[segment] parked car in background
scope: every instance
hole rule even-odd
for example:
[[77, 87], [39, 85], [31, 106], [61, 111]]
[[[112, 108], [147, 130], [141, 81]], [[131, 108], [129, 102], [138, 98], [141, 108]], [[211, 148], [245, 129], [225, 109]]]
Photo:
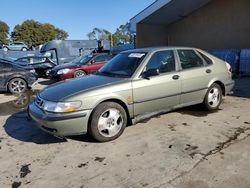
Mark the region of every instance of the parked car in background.
[[105, 53], [98, 53], [94, 54], [81, 56], [77, 58], [70, 63], [63, 64], [55, 66], [52, 70], [48, 72], [48, 76], [53, 79], [56, 80], [62, 80], [79, 77], [85, 76], [89, 74], [92, 74], [96, 72], [108, 61], [113, 57], [111, 54]]
[[151, 48], [131, 50], [119, 54], [113, 58], [94, 75], [59, 83], [46, 88], [38, 94], [36, 98], [29, 106], [29, 115], [39, 124], [41, 129], [50, 133], [61, 136], [79, 134], [88, 132], [97, 140], [103, 142], [115, 139], [121, 135], [123, 131], [130, 121], [134, 123], [157, 114], [164, 113], [179, 108], [202, 103], [205, 109], [210, 110], [217, 110], [222, 102], [222, 96], [230, 93], [234, 85], [232, 78], [231, 67], [225, 62], [199, 49], [180, 47], [165, 47], [160, 48]]
[[45, 55], [51, 54], [50, 55], [52, 60], [58, 64], [62, 64], [71, 62], [72, 61], [76, 58], [83, 55], [87, 55], [93, 52], [93, 51], [104, 52], [110, 51], [110, 44], [111, 44], [109, 40], [59, 40], [54, 40], [46, 43], [41, 47], [40, 52]]
[[9, 45], [4, 45], [3, 48], [4, 51], [12, 50], [21, 51], [27, 51], [29, 49], [27, 45], [25, 43], [21, 42], [14, 42], [12, 43], [7, 44]]
[[32, 85], [36, 82], [37, 78], [37, 76], [34, 69], [30, 67], [22, 67], [13, 63], [13, 62], [7, 60], [1, 59], [0, 60], [0, 90], [3, 91], [8, 91], [14, 94], [16, 94], [24, 92], [28, 89], [32, 87]]
[[28, 57], [23, 57], [19, 58], [13, 62], [21, 66], [29, 66], [35, 69], [36, 73], [37, 73], [38, 77], [47, 77], [46, 72], [50, 70], [57, 65], [48, 57], [40, 56], [26, 56]]

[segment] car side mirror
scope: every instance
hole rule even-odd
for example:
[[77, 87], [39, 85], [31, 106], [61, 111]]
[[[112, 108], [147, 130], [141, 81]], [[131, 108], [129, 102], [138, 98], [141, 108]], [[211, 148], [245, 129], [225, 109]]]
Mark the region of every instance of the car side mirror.
[[159, 71], [159, 69], [150, 69], [142, 73], [142, 77], [148, 79], [149, 77], [156, 76], [160, 74]]
[[95, 60], [91, 60], [89, 64], [94, 64], [96, 61]]

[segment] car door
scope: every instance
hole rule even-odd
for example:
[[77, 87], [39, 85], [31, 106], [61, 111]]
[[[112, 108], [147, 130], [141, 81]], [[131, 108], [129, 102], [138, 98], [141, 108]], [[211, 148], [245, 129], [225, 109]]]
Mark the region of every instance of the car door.
[[14, 43], [13, 47], [15, 51], [16, 50], [21, 50], [23, 46], [23, 44], [21, 43]]
[[199, 103], [203, 101], [207, 89], [212, 76], [212, 70], [207, 68], [204, 61], [196, 51], [192, 49], [178, 49], [177, 51], [178, 57], [180, 64], [181, 70], [180, 74], [181, 82], [181, 104], [186, 105]]
[[12, 74], [12, 70], [13, 66], [11, 64], [3, 62], [0, 62], [0, 88], [5, 88], [5, 86], [7, 79], [10, 74]]
[[159, 51], [154, 53], [151, 57], [144, 69], [142, 75], [143, 75], [149, 72], [157, 72], [160, 74], [146, 78], [143, 76], [132, 81], [133, 92], [134, 110], [134, 116], [138, 115], [172, 108], [174, 106], [179, 105], [180, 99], [181, 89], [181, 85], [178, 75], [177, 77], [175, 56], [173, 50], [165, 50], [163, 51]]
[[5, 78], [4, 65], [3, 64], [5, 63], [0, 62], [0, 89], [4, 88]]
[[98, 55], [93, 58], [90, 65], [89, 64], [90, 73], [94, 73], [98, 71], [107, 61], [107, 55], [105, 54], [101, 55]]

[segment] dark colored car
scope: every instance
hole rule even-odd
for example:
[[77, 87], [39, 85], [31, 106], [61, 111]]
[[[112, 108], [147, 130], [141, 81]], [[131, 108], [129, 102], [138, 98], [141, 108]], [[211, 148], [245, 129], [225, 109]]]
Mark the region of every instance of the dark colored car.
[[0, 60], [0, 90], [3, 91], [9, 91], [14, 94], [21, 93], [32, 87], [32, 85], [36, 82], [37, 78], [37, 76], [35, 72], [35, 70], [30, 67], [22, 67], [13, 63], [13, 62], [7, 60], [1, 59]]
[[36, 73], [37, 73], [38, 77], [47, 77], [46, 72], [50, 70], [54, 67], [56, 66], [56, 62], [55, 64], [51, 59], [47, 57], [35, 56], [26, 56], [28, 57], [23, 57], [19, 58], [13, 62], [21, 66], [29, 66], [35, 69]]
[[111, 54], [105, 53], [100, 53], [98, 54], [93, 54], [89, 55], [81, 56], [77, 58], [70, 63], [63, 64], [55, 66], [52, 70], [48, 72], [49, 77], [55, 80], [63, 80], [72, 78], [76, 77], [80, 77], [97, 72], [103, 65], [113, 57]]

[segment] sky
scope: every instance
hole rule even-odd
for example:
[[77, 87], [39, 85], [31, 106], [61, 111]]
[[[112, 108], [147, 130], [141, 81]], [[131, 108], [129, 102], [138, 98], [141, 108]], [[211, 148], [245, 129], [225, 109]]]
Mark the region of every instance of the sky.
[[68, 39], [87, 39], [86, 34], [96, 27], [103, 28], [112, 32], [114, 32], [121, 24], [125, 24], [130, 19], [156, 0], [40, 0], [42, 1], [34, 0], [0, 0], [0, 19], [9, 25], [11, 32], [15, 25], [19, 24], [28, 19], [32, 19], [44, 23], [50, 23], [61, 29], [67, 31], [69, 35]]

